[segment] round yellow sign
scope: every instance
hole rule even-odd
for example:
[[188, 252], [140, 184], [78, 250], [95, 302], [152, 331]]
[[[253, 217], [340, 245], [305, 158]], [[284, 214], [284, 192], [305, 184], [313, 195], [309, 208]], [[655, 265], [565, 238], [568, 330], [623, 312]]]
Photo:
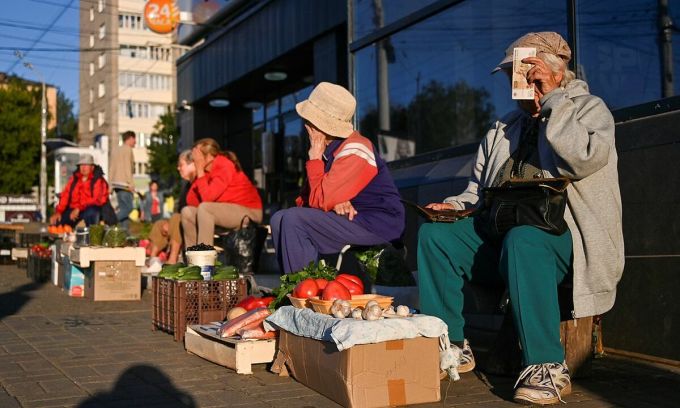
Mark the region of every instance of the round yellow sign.
[[179, 10], [173, 0], [148, 0], [145, 6], [144, 13], [144, 17], [147, 27], [156, 33], [165, 34], [172, 32], [176, 27], [179, 22]]

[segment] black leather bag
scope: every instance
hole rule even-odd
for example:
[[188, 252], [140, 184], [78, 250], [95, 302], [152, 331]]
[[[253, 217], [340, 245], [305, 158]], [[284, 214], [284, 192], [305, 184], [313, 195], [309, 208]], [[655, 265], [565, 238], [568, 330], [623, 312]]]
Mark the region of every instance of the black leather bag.
[[257, 272], [259, 261], [259, 256], [262, 251], [265, 240], [268, 232], [266, 227], [261, 226], [251, 220], [246, 215], [242, 220], [240, 229], [230, 231], [222, 236], [221, 244], [224, 250], [225, 264], [235, 266], [241, 274], [251, 274]]
[[551, 234], [560, 235], [567, 231], [568, 227], [564, 219], [564, 214], [567, 203], [567, 190], [570, 180], [566, 178], [541, 178], [537, 179], [513, 179], [498, 187], [488, 187], [483, 189], [484, 203], [479, 217], [485, 225], [487, 232], [491, 238], [501, 238], [512, 228], [516, 226], [527, 225], [533, 226]]

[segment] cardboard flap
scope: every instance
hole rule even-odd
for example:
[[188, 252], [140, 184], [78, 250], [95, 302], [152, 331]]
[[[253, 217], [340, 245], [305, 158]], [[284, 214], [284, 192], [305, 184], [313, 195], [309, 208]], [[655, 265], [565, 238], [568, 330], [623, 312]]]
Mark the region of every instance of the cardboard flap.
[[290, 357], [286, 353], [279, 349], [277, 352], [275, 359], [271, 366], [270, 371], [277, 374], [282, 377], [287, 377], [290, 375], [289, 372], [288, 367], [290, 364]]

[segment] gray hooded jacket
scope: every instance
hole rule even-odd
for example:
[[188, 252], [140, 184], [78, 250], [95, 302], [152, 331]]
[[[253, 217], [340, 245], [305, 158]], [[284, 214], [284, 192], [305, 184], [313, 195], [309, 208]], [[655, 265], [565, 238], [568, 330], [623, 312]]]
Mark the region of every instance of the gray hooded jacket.
[[[568, 207], [564, 215], [573, 239], [573, 297], [574, 309], [572, 313], [575, 318], [605, 313], [614, 305], [616, 286], [622, 275], [624, 264], [624, 249], [622, 229], [622, 210], [617, 171], [617, 155], [614, 136], [615, 130], [613, 117], [601, 98], [589, 94], [587, 83], [575, 79], [564, 88], [558, 88], [543, 97], [540, 102], [542, 106], [538, 145], [541, 166], [546, 177], [568, 177], [574, 181], [568, 189]], [[496, 123], [481, 142], [468, 186], [462, 194], [444, 199], [459, 209], [477, 207], [482, 187], [490, 186], [499, 170], [518, 146], [521, 134], [521, 117], [528, 114], [520, 109], [510, 113]]]

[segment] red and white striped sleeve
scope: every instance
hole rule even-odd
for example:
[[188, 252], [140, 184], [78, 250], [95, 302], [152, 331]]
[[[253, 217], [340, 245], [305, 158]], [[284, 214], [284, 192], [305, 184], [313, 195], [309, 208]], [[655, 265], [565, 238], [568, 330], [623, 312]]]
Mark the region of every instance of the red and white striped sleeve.
[[327, 211], [331, 210], [338, 204], [353, 199], [364, 189], [378, 173], [375, 156], [371, 142], [362, 136], [348, 138], [336, 151], [334, 161], [329, 172], [324, 174], [324, 163], [320, 160], [309, 160], [306, 165], [310, 189], [309, 200], [309, 206]]

